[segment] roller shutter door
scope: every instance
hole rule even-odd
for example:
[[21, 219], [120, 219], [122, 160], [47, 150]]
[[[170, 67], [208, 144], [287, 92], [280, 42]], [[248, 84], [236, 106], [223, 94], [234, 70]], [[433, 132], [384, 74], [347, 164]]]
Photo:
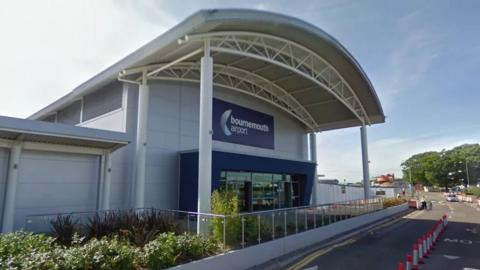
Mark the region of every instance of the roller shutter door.
[[99, 174], [99, 156], [53, 152], [35, 151], [28, 151], [26, 150], [22, 152], [19, 170], [19, 180], [17, 188], [15, 210], [15, 229], [24, 227], [26, 216], [34, 214], [47, 214], [92, 211], [96, 210], [97, 206]]

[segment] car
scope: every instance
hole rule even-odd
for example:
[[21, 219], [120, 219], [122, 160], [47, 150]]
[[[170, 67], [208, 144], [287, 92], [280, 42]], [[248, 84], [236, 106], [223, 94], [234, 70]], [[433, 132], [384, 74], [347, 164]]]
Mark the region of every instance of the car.
[[457, 202], [459, 201], [456, 195], [454, 194], [448, 194], [446, 198], [447, 201], [450, 202]]

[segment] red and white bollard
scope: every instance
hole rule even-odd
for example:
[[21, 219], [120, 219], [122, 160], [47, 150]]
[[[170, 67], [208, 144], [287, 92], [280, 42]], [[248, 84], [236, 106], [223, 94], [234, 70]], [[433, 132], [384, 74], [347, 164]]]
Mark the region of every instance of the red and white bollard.
[[412, 265], [413, 259], [412, 261], [412, 256], [407, 254], [406, 259], [406, 265], [405, 270], [412, 270]]
[[424, 259], [423, 252], [423, 241], [420, 240], [422, 239], [419, 239], [417, 244], [418, 248], [418, 262], [419, 264], [423, 263], [423, 257]]
[[430, 230], [427, 234], [428, 251], [429, 255], [430, 254], [433, 248], [433, 239], [431, 231]]
[[422, 239], [423, 255], [424, 258], [428, 258], [428, 250], [427, 239], [425, 235], [424, 235], [420, 238]]
[[418, 244], [416, 243], [414, 243], [413, 246], [413, 251], [412, 270], [418, 270], [419, 258]]

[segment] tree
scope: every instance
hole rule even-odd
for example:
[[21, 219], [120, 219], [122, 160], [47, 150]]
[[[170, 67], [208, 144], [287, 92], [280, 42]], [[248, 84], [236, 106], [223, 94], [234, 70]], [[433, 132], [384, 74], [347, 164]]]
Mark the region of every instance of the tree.
[[433, 185], [444, 187], [447, 191], [449, 187], [458, 185], [463, 183], [466, 184], [466, 179], [477, 179], [478, 166], [474, 166], [480, 163], [480, 144], [465, 144], [456, 147], [450, 150], [443, 150], [439, 152], [433, 151], [416, 154], [411, 157], [402, 163], [403, 178], [407, 181], [412, 180], [412, 184]]

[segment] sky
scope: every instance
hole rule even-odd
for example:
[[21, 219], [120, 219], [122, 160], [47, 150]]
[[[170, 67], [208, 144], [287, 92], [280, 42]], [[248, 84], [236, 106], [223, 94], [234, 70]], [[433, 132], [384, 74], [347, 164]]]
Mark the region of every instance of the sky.
[[[477, 81], [480, 72], [480, 1], [471, 0], [399, 1], [358, 0], [244, 1], [184, 1], [83, 0], [61, 1], [12, 1], [0, 0], [0, 78], [2, 82], [0, 89], [0, 115], [25, 118], [64, 95], [80, 84], [161, 34], [199, 9], [214, 8], [252, 8], [281, 13], [300, 18], [322, 29], [334, 37], [347, 48], [360, 64], [370, 79], [381, 101], [386, 117], [386, 123], [368, 127], [370, 171], [372, 176], [391, 172], [401, 177], [400, 163], [415, 153], [431, 150], [448, 149], [464, 143], [478, 143], [480, 136], [480, 92]], [[330, 178], [358, 182], [362, 177], [359, 127], [318, 133], [318, 173]]]

